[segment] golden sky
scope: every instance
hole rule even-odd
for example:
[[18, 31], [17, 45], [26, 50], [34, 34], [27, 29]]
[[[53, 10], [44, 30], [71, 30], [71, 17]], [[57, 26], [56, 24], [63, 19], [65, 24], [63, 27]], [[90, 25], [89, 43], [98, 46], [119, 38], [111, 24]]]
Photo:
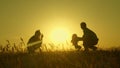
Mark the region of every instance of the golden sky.
[[78, 34], [78, 36], [82, 36], [83, 34], [81, 29], [79, 25], [81, 23], [79, 22], [85, 21], [87, 24], [88, 28], [89, 28], [95, 32], [100, 40], [99, 43], [99, 47], [104, 48], [111, 47], [115, 47], [120, 46], [120, 30], [119, 32], [120, 26], [120, 0], [36, 0], [38, 1], [33, 0], [19, 1], [6, 0], [4, 1], [0, 1], [0, 44], [2, 44], [7, 39], [13, 41], [11, 40], [15, 40], [16, 43], [18, 41], [20, 37], [23, 37], [26, 43], [27, 43], [28, 39], [34, 34], [35, 30], [38, 30], [39, 28], [44, 35], [44, 43], [48, 43], [52, 41], [50, 38], [51, 38], [51, 33], [54, 32], [55, 29], [62, 29], [68, 31], [68, 35], [70, 36], [74, 33]]

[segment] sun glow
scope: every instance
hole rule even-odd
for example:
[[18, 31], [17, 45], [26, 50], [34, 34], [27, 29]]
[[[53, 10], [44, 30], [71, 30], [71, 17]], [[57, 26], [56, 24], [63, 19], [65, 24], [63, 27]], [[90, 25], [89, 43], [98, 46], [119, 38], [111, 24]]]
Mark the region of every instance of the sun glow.
[[54, 29], [51, 33], [51, 41], [54, 43], [61, 43], [66, 42], [67, 38], [68, 40], [69, 34], [69, 33], [67, 29], [63, 28], [58, 28]]

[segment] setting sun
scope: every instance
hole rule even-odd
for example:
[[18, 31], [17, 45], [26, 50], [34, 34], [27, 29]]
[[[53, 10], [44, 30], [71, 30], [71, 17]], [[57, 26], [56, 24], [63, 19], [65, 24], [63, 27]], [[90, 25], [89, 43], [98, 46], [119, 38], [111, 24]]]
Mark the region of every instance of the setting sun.
[[58, 28], [54, 29], [51, 33], [51, 41], [55, 43], [61, 43], [65, 42], [68, 38], [69, 34], [68, 30], [63, 28]]

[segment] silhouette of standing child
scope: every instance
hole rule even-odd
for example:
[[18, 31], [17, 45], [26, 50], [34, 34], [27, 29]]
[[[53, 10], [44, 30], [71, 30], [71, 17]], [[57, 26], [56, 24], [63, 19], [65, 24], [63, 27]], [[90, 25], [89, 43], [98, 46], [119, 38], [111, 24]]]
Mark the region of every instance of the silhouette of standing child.
[[81, 48], [82, 47], [78, 45], [78, 42], [82, 39], [76, 35], [78, 34], [73, 34], [72, 37], [71, 43], [74, 45], [77, 50], [80, 50]]

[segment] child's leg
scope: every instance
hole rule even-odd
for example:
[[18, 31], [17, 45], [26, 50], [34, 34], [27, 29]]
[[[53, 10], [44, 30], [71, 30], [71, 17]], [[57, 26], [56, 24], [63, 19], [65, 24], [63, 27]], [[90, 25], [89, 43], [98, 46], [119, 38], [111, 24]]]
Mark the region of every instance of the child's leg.
[[78, 50], [82, 49], [81, 48], [81, 46], [77, 45], [75, 45], [75, 48]]

